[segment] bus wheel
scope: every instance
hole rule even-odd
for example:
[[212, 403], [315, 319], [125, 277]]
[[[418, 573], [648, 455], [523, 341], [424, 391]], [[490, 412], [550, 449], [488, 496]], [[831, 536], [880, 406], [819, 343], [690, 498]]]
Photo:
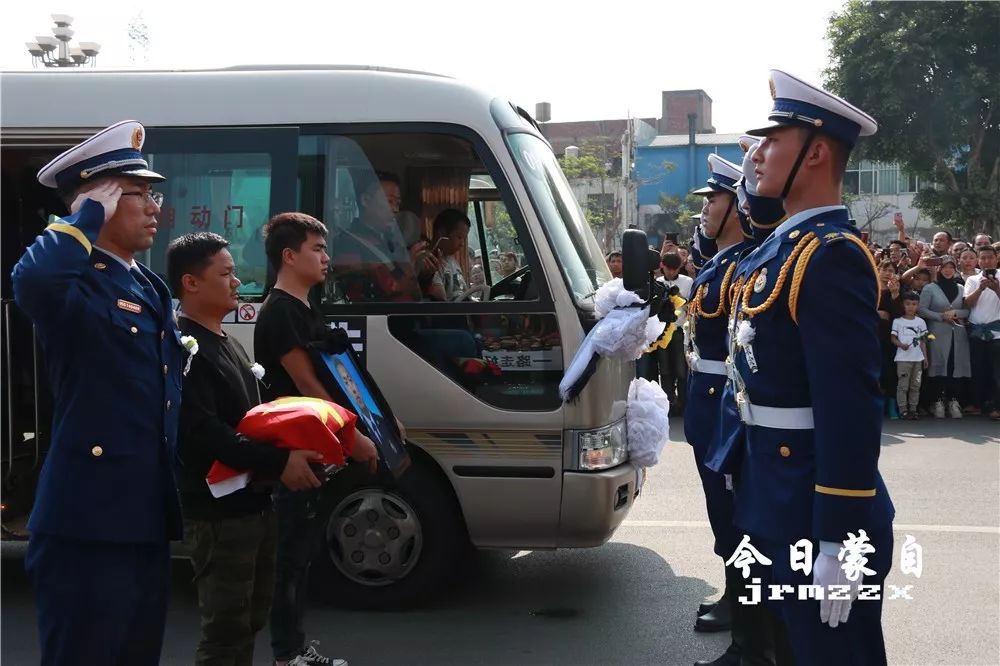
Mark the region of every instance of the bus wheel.
[[328, 603], [346, 608], [387, 610], [424, 605], [437, 598], [454, 580], [468, 546], [468, 538], [451, 488], [433, 463], [414, 456], [413, 465], [397, 482], [368, 476], [358, 468], [345, 470], [331, 481], [327, 497], [321, 550], [315, 562], [315, 582]]

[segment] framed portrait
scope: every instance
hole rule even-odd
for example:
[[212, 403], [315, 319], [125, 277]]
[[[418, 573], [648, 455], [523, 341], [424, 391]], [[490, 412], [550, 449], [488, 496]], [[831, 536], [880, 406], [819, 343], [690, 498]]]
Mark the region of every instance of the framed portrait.
[[356, 428], [372, 439], [379, 453], [380, 461], [397, 478], [405, 472], [411, 461], [401, 436], [396, 420], [379, 388], [361, 365], [354, 351], [349, 346], [339, 353], [327, 350], [318, 352], [319, 359], [326, 371], [321, 378], [333, 397], [357, 415]]

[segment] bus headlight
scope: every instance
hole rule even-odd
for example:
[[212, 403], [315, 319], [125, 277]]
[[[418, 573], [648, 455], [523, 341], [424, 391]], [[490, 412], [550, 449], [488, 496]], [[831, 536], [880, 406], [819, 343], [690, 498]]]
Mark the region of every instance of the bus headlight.
[[622, 419], [608, 426], [597, 429], [577, 432], [578, 465], [580, 470], [598, 470], [607, 469], [621, 464], [628, 460], [626, 422]]

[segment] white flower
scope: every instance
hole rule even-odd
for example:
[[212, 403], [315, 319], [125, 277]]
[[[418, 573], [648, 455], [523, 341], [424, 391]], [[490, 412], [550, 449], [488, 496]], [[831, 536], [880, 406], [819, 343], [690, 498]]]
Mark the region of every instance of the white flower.
[[639, 467], [649, 467], [655, 465], [669, 436], [669, 399], [658, 383], [639, 378], [632, 381], [628, 391], [628, 398], [626, 415], [627, 421], [627, 443], [630, 460]]
[[750, 322], [746, 320], [743, 320], [738, 323], [736, 334], [737, 344], [741, 347], [746, 347], [754, 340], [755, 332]]
[[183, 373], [186, 377], [190, 369], [193, 358], [198, 352], [199, 348], [198, 343], [195, 337], [189, 335], [185, 335], [180, 338], [181, 345], [186, 349], [189, 354], [186, 363]]
[[255, 362], [250, 368], [251, 372], [258, 381], [262, 380], [265, 374], [265, 370], [263, 366]]

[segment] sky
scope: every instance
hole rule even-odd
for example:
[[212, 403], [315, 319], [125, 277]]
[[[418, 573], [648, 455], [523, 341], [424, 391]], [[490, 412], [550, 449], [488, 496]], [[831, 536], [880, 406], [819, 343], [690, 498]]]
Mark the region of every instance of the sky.
[[[195, 69], [252, 64], [366, 64], [421, 70], [456, 77], [503, 96], [534, 113], [535, 102], [550, 102], [553, 122], [634, 117], [660, 117], [660, 91], [702, 88], [713, 100], [713, 123], [718, 132], [739, 132], [760, 122], [771, 106], [767, 78], [769, 68], [783, 69], [809, 81], [820, 82], [829, 57], [825, 37], [828, 17], [842, 7], [845, 0], [676, 1], [670, 0], [596, 3], [585, 11], [582, 3], [509, 0], [505, 3], [444, 0], [381, 0], [309, 2], [286, 0], [268, 3], [179, 0], [157, 3], [57, 0], [50, 7], [28, 2], [8, 2], [0, 28], [0, 70], [31, 68], [31, 59], [23, 43], [50, 33], [52, 12], [73, 15], [74, 40], [100, 42], [99, 66]], [[127, 27], [139, 14], [148, 27], [149, 48], [131, 51]]]

